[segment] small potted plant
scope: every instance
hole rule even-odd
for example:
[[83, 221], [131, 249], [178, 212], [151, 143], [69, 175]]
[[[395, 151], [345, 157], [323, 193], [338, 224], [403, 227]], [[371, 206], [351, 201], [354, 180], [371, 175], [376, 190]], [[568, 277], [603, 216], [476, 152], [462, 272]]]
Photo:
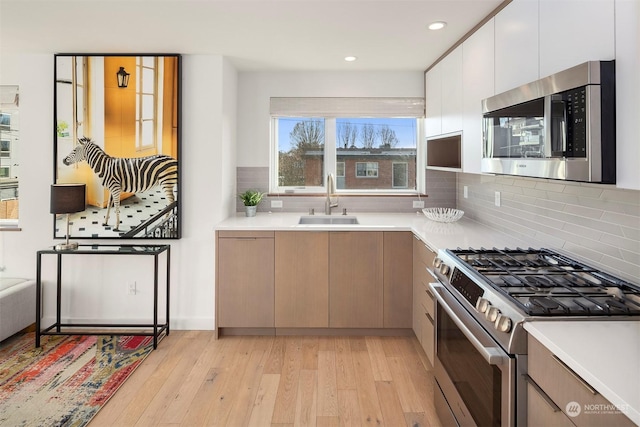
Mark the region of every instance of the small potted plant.
[[242, 193], [237, 196], [242, 200], [245, 207], [245, 213], [247, 217], [252, 217], [256, 215], [257, 206], [261, 201], [265, 194], [258, 191], [249, 189]]

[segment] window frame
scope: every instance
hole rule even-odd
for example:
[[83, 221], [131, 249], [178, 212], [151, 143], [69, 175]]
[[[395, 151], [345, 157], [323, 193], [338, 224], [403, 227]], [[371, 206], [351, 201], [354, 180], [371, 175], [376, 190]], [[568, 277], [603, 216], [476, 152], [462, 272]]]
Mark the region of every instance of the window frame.
[[[286, 116], [270, 115], [270, 159], [269, 182], [269, 192], [273, 194], [308, 195], [326, 192], [326, 176], [330, 173], [337, 177], [337, 142], [336, 127], [337, 119], [343, 117], [324, 117], [325, 125], [324, 158], [324, 181], [322, 186], [288, 187], [279, 185], [278, 142], [278, 120]], [[416, 175], [415, 180], [417, 188], [359, 189], [336, 189], [336, 194], [349, 195], [364, 195], [377, 196], [400, 195], [413, 195], [424, 194], [426, 185], [425, 178], [425, 173], [418, 173], [426, 169], [425, 151], [426, 147], [424, 128], [424, 119], [419, 117], [408, 117], [416, 121]]]
[[[136, 132], [136, 151], [143, 151], [157, 148], [162, 125], [161, 120], [161, 115], [158, 110], [163, 101], [162, 96], [162, 89], [159, 84], [164, 80], [162, 64], [157, 57], [152, 57], [154, 62], [152, 67], [144, 63], [144, 59], [149, 57], [143, 56], [136, 56], [136, 80], [135, 84], [136, 98], [136, 116], [135, 120]], [[149, 69], [153, 70], [152, 92], [144, 92], [145, 85], [143, 69]], [[149, 118], [143, 117], [143, 109], [144, 100], [146, 96], [151, 96], [152, 100], [152, 113], [153, 117]], [[152, 141], [146, 143], [143, 138], [144, 134], [145, 123], [151, 122], [153, 131]]]
[[[371, 179], [371, 178], [378, 179], [379, 177], [379, 162], [370, 162], [364, 161], [366, 162], [355, 162], [355, 178], [360, 179], [358, 178]], [[358, 165], [360, 164], [364, 164], [365, 166], [364, 170], [365, 174], [361, 176], [362, 175], [358, 175]], [[370, 175], [369, 172], [371, 171], [375, 171], [375, 175]], [[375, 165], [375, 168], [368, 169], [370, 165]]]
[[[0, 157], [9, 158], [11, 158], [11, 146], [12, 144], [10, 139], [4, 139], [0, 140]], [[6, 142], [7, 150], [3, 149], [4, 142], [5, 144]]]
[[[392, 162], [392, 188], [406, 188], [408, 187], [409, 177], [409, 166], [408, 162]], [[402, 186], [397, 186], [395, 183], [395, 169], [396, 165], [403, 165], [405, 168], [405, 184]]]

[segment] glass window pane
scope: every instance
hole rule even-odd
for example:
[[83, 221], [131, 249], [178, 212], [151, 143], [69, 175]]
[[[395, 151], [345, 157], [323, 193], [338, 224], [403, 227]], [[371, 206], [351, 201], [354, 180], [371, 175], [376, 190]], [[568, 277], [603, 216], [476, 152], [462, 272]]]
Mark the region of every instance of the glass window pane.
[[393, 188], [407, 188], [408, 182], [408, 167], [407, 163], [393, 163]]
[[155, 70], [148, 68], [143, 68], [142, 71], [143, 75], [142, 76], [142, 93], [154, 93], [155, 83]]
[[143, 120], [146, 119], [153, 119], [154, 117], [154, 96], [152, 95], [143, 95], [142, 98], [142, 113], [141, 117]]
[[[416, 183], [416, 166], [417, 122], [414, 118], [339, 118], [336, 121], [336, 160], [338, 164], [343, 164], [343, 172], [345, 177], [342, 188], [352, 190], [377, 190], [386, 191], [396, 189], [415, 189]], [[394, 167], [395, 163], [406, 164], [404, 169], [396, 171]]]
[[278, 119], [278, 182], [280, 187], [299, 187], [322, 186], [324, 173], [324, 145], [325, 141], [324, 126], [324, 118], [302, 118], [284, 117]]
[[142, 142], [141, 146], [152, 146], [154, 142], [154, 121], [144, 121], [142, 124]]

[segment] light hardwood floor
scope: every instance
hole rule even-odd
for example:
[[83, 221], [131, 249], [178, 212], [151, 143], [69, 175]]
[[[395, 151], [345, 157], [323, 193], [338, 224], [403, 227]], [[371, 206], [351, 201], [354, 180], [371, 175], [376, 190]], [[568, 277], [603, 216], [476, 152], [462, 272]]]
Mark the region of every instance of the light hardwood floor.
[[194, 426], [214, 425], [237, 426], [439, 426], [433, 403], [434, 381], [430, 364], [415, 337], [224, 337], [215, 341], [213, 331], [172, 331], [146, 359], [90, 423], [89, 427], [110, 426]]

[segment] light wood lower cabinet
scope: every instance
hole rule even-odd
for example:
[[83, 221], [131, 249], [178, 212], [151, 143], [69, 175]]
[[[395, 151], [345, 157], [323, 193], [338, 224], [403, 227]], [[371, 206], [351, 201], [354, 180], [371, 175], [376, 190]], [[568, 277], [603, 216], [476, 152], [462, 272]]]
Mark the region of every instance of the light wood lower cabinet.
[[275, 327], [300, 327], [328, 328], [329, 324], [329, 232], [275, 232]]
[[330, 265], [329, 278], [330, 299], [329, 308], [329, 323], [331, 328], [383, 328], [383, 232], [363, 232], [330, 232], [330, 240], [329, 261]]
[[254, 331], [231, 330], [234, 328], [272, 328], [268, 333], [276, 333], [275, 328], [281, 328], [284, 333], [297, 328], [332, 328], [410, 330], [413, 322], [413, 252], [411, 232], [327, 231], [218, 231], [217, 236], [217, 315], [216, 328], [227, 328], [227, 333], [242, 333]]
[[435, 334], [434, 327], [435, 305], [434, 299], [427, 285], [434, 280], [428, 270], [432, 265], [436, 253], [429, 248], [419, 238], [413, 237], [413, 331], [420, 342], [427, 357], [433, 366], [435, 353]]
[[[556, 356], [546, 347], [530, 335], [528, 341], [528, 361], [529, 393], [536, 392], [552, 409], [547, 409], [554, 414], [537, 414], [537, 397], [528, 397], [528, 425], [532, 426], [539, 425], [552, 417], [560, 425], [564, 425], [565, 418], [578, 427], [618, 426], [619, 427], [632, 426], [636, 425], [582, 378]], [[559, 410], [563, 416], [557, 414]]]
[[413, 232], [384, 232], [384, 295], [383, 324], [385, 328], [412, 328], [412, 286], [413, 280], [412, 267], [413, 263], [412, 250]]
[[217, 242], [217, 327], [274, 328], [274, 231], [256, 232], [230, 231], [219, 231]]

